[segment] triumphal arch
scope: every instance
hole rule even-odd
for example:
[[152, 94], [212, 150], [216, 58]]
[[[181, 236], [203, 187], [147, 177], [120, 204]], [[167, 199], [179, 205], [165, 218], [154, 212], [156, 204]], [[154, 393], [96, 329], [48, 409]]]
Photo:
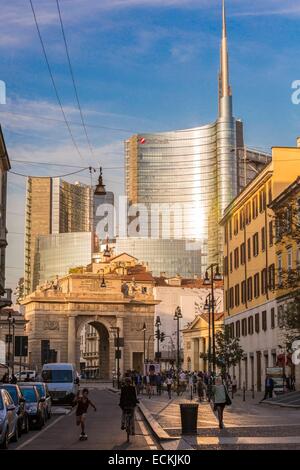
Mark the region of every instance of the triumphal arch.
[[155, 304], [159, 303], [153, 298], [154, 279], [146, 266], [133, 257], [125, 253], [114, 257], [109, 253], [102, 253], [99, 258], [86, 267], [81, 267], [71, 270], [69, 274], [38, 287], [36, 291], [29, 295], [22, 301], [25, 311], [29, 341], [29, 364], [39, 370], [43, 363], [53, 361], [74, 363], [79, 371], [80, 367], [80, 345], [83, 329], [88, 325], [92, 325], [98, 334], [99, 346], [99, 360], [100, 378], [111, 379], [118, 365], [121, 374], [130, 369], [142, 370], [142, 366], [145, 359], [154, 355], [154, 341], [153, 337]]

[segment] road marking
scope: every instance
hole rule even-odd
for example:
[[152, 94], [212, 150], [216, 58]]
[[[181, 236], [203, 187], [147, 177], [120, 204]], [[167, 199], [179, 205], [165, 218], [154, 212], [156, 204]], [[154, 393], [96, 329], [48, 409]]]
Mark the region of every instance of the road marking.
[[[61, 420], [67, 415], [63, 415], [61, 416], [60, 416], [56, 419], [50, 424], [46, 427], [43, 429], [19, 446], [15, 448], [15, 450], [19, 450], [26, 446], [33, 441], [42, 434], [48, 430], [57, 423]], [[74, 409], [68, 416], [74, 413], [75, 411], [75, 409]]]
[[197, 445], [252, 445], [283, 444], [300, 444], [300, 436], [293, 436], [277, 437], [273, 436], [267, 437], [258, 437], [255, 436], [251, 437], [197, 437]]
[[149, 434], [143, 421], [141, 415], [139, 411], [137, 411], [136, 414], [138, 418], [138, 424], [141, 430], [143, 436], [146, 442], [150, 449], [151, 450], [157, 450], [157, 447], [153, 439]]

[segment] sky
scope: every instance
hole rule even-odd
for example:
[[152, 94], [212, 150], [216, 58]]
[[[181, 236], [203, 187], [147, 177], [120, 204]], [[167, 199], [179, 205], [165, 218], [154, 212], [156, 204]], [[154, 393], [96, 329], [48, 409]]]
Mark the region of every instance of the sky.
[[[81, 123], [60, 26], [56, 0], [33, 0], [36, 15], [58, 93], [79, 151], [74, 146], [59, 107], [38, 36], [29, 0], [0, 0], [1, 18], [0, 41], [0, 79], [6, 83], [6, 104], [0, 104], [0, 121], [4, 134], [13, 172], [25, 175], [57, 176], [76, 171], [76, 167], [103, 166], [106, 186], [118, 195], [124, 193], [124, 172], [123, 141], [132, 134], [188, 128], [215, 121], [217, 114], [217, 81], [221, 28], [221, 0], [60, 0], [59, 3], [79, 98], [93, 152], [91, 152]], [[267, 150], [274, 146], [294, 146], [299, 130], [300, 106], [292, 103], [292, 83], [300, 78], [299, 62], [300, 50], [299, 32], [300, 0], [226, 0], [229, 47], [230, 79], [233, 93], [234, 115], [244, 120], [246, 143], [250, 146]], [[8, 206], [7, 287], [15, 288], [18, 279], [23, 273], [25, 177], [9, 173]], [[88, 170], [63, 179], [90, 183]]]

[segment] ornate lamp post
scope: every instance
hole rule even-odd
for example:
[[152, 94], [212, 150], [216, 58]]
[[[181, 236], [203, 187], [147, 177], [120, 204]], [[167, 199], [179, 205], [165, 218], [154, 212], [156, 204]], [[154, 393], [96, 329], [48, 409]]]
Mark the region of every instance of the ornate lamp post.
[[179, 390], [179, 378], [180, 358], [180, 320], [182, 317], [182, 315], [181, 308], [178, 306], [175, 311], [174, 315], [174, 319], [177, 323], [177, 390]]
[[155, 326], [156, 326], [156, 330], [155, 335], [157, 339], [157, 351], [156, 356], [158, 364], [160, 361], [160, 355], [159, 344], [161, 335], [160, 330], [161, 323], [160, 318], [161, 317], [157, 316]]
[[205, 274], [204, 285], [211, 285], [210, 302], [211, 309], [212, 342], [212, 354], [213, 370], [214, 376], [216, 371], [216, 365], [215, 342], [215, 310], [214, 287], [214, 281], [222, 281], [222, 276], [220, 273], [218, 264], [211, 264], [207, 269]]

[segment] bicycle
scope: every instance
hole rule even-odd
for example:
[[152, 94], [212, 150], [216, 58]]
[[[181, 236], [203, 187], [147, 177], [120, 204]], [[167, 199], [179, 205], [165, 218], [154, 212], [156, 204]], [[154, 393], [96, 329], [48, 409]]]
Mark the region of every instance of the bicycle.
[[124, 410], [124, 414], [125, 428], [127, 436], [127, 442], [130, 442], [129, 436], [132, 434], [133, 423], [132, 419], [133, 420], [134, 409], [132, 408], [125, 408]]

